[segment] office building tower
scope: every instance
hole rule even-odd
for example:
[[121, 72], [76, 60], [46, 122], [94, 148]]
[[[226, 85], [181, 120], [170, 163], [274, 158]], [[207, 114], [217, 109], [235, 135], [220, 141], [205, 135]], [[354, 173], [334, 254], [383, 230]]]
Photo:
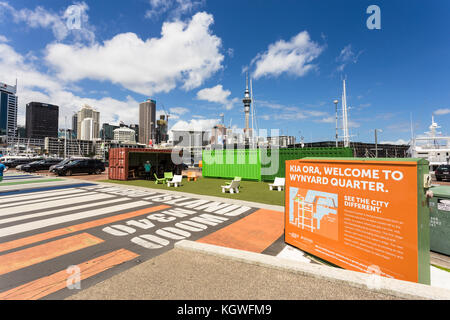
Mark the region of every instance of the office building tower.
[[[89, 124], [85, 124], [85, 130], [87, 125], [91, 126], [89, 130], [88, 136], [91, 136], [91, 140], [99, 138], [100, 124], [99, 125], [100, 117], [100, 113], [88, 105], [84, 105], [78, 113], [77, 116], [77, 138], [82, 140], [82, 127], [81, 129], [82, 124], [85, 119], [93, 119], [89, 120]], [[87, 136], [86, 130], [84, 131], [83, 136]]]
[[119, 126], [113, 125], [111, 125], [107, 123], [103, 123], [102, 125], [102, 129], [100, 131], [100, 136], [101, 140], [113, 140], [114, 138], [114, 130], [118, 128], [119, 128]]
[[94, 119], [92, 118], [86, 118], [81, 122], [80, 129], [80, 140], [93, 140], [94, 138]]
[[135, 138], [135, 132], [134, 130], [124, 126], [125, 127], [121, 127], [114, 130], [114, 141], [116, 141], [124, 143], [136, 143]]
[[150, 139], [154, 143], [155, 136], [156, 114], [156, 101], [151, 99], [147, 99], [147, 101], [140, 103], [139, 108], [139, 142], [143, 144], [149, 144]]
[[0, 136], [11, 136], [15, 138], [17, 129], [17, 117], [18, 103], [18, 99], [16, 95], [17, 87], [17, 81], [15, 86], [11, 86], [4, 83], [0, 82]]
[[44, 103], [36, 102], [31, 102], [26, 105], [26, 137], [36, 139], [42, 139], [46, 137], [58, 137], [58, 130], [59, 108], [58, 106]]
[[137, 124], [130, 124], [129, 128], [135, 131], [135, 141], [138, 142], [139, 140], [139, 125]]
[[72, 131], [75, 135], [76, 136], [77, 136], [78, 122], [78, 114], [76, 113], [74, 113], [72, 117]]
[[168, 119], [167, 121], [164, 115], [160, 115], [160, 119], [158, 121], [157, 119], [156, 138], [156, 143], [158, 144], [167, 142], [169, 138], [168, 133]]

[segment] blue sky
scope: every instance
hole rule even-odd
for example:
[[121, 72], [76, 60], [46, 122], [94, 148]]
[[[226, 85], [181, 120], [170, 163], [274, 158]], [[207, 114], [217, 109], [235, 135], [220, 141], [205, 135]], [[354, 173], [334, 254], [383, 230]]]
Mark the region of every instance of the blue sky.
[[[162, 114], [162, 105], [171, 114], [170, 126], [177, 128], [196, 126], [211, 127], [225, 113], [225, 123], [241, 129], [244, 125], [242, 98], [245, 90], [245, 69], [252, 77], [258, 128], [279, 129], [282, 133], [304, 138], [304, 142], [334, 140], [334, 99], [341, 99], [342, 77], [346, 77], [352, 141], [373, 142], [374, 128], [382, 129], [379, 139], [383, 141], [408, 141], [410, 137], [410, 118], [412, 114], [414, 131], [418, 134], [427, 130], [433, 113], [444, 134], [449, 133], [450, 107], [450, 40], [450, 2], [446, 0], [309, 1], [287, 0], [282, 1], [138, 0], [123, 2], [102, 0], [78, 2], [58, 0], [31, 1], [27, 0], [0, 0], [0, 81], [12, 84], [19, 77], [19, 123], [24, 123], [25, 104], [33, 100], [60, 105], [60, 128], [70, 124], [70, 115], [86, 102], [101, 111], [101, 121], [113, 123], [122, 120], [126, 123], [138, 123], [138, 103], [150, 98], [157, 100], [157, 107]], [[369, 30], [366, 25], [368, 5], [378, 5], [381, 11], [381, 30]], [[80, 14], [79, 27], [72, 18], [74, 12]], [[79, 11], [69, 11], [72, 5]]]

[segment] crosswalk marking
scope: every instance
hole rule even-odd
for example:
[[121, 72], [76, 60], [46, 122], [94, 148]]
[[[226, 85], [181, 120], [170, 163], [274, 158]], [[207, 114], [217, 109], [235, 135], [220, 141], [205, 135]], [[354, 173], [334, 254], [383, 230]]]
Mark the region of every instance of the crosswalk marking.
[[[56, 201], [45, 201], [45, 199], [42, 200], [43, 202], [31, 204], [21, 205], [5, 208], [0, 208], [0, 216], [11, 215], [19, 213], [25, 213], [31, 211], [35, 211], [45, 209], [51, 209], [55, 207], [71, 205], [97, 200], [102, 200], [114, 197], [113, 195], [105, 194], [83, 194], [68, 198], [63, 198]], [[56, 199], [54, 198], [49, 200]]]
[[75, 189], [65, 189], [61, 190], [55, 190], [39, 192], [34, 192], [31, 194], [29, 194], [21, 196], [16, 195], [0, 196], [0, 203], [2, 206], [6, 204], [18, 202], [29, 201], [27, 200], [39, 199], [43, 197], [56, 196], [70, 194], [74, 194], [79, 193], [86, 192], [85, 190]]
[[69, 253], [91, 246], [101, 243], [104, 240], [85, 233], [57, 240], [33, 247], [14, 252], [0, 256], [0, 275], [2, 275], [17, 270]]
[[[166, 238], [169, 245], [176, 235], [190, 237], [191, 233], [182, 230], [181, 224], [171, 228], [166, 215], [165, 210], [178, 206], [179, 198], [159, 204], [152, 200], [155, 196], [170, 199], [165, 192], [148, 192], [120, 187], [100, 186], [92, 183], [76, 184], [68, 180], [45, 187], [21, 187], [6, 189], [0, 188], [0, 299], [38, 299], [54, 293], [58, 297], [70, 294], [67, 285], [73, 274], [64, 268], [70, 266], [81, 272], [75, 275], [85, 279], [93, 276], [103, 278], [111, 274], [107, 270], [128, 261], [123, 267], [127, 268], [135, 264], [130, 262], [137, 257], [143, 261], [161, 253], [161, 250], [148, 250], [130, 239], [135, 236], [150, 237], [153, 233]], [[101, 231], [105, 227], [118, 227], [134, 226], [132, 237], [114, 237]], [[250, 208], [227, 204], [221, 213], [231, 216], [223, 219], [232, 222], [237, 219], [235, 213], [244, 208], [247, 212]], [[195, 230], [197, 239], [204, 231], [204, 236], [215, 230], [206, 227]], [[200, 214], [202, 210], [193, 209], [192, 213]], [[91, 282], [87, 281], [83, 286], [89, 286]], [[167, 245], [164, 250], [170, 250], [171, 246]], [[154, 229], [142, 227], [152, 225]], [[159, 223], [151, 223], [152, 218]]]
[[[75, 194], [69, 194], [61, 196], [49, 198], [44, 198], [36, 199], [28, 201], [22, 202], [20, 204], [21, 205], [35, 204], [45, 202], [56, 200], [63, 199], [75, 198], [80, 196], [80, 194], [89, 194], [87, 193], [80, 193], [82, 192]], [[11, 203], [7, 205], [0, 205], [0, 209], [5, 209], [15, 207], [18, 205], [18, 203]]]
[[104, 218], [75, 225], [58, 229], [43, 233], [34, 235], [3, 243], [0, 243], [0, 252], [2, 252], [46, 240], [51, 239], [56, 237], [73, 233], [108, 224], [123, 220], [129, 219], [154, 212], [171, 208], [171, 206], [165, 205], [156, 206], [135, 211]]
[[15, 234], [17, 234], [42, 228], [50, 226], [64, 223], [73, 221], [97, 216], [112, 213], [116, 211], [125, 210], [147, 205], [150, 203], [146, 201], [135, 201], [137, 202], [128, 203], [110, 207], [98, 209], [72, 214], [36, 221], [25, 223], [4, 228], [0, 229], [0, 238]]
[[0, 225], [17, 221], [40, 217], [61, 213], [69, 211], [77, 210], [100, 206], [113, 204], [119, 202], [123, 202], [129, 200], [129, 198], [120, 198], [104, 201], [75, 206], [69, 208], [65, 208], [47, 211], [32, 214], [16, 216], [16, 217], [1, 219], [0, 221]]
[[[30, 282], [15, 288], [11, 289], [0, 294], [0, 300], [35, 300], [44, 297], [67, 287], [67, 279], [70, 276], [65, 269], [53, 274]], [[120, 249], [77, 265], [80, 271], [80, 281], [87, 279], [95, 275], [122, 263], [127, 262], [140, 256], [126, 249]]]

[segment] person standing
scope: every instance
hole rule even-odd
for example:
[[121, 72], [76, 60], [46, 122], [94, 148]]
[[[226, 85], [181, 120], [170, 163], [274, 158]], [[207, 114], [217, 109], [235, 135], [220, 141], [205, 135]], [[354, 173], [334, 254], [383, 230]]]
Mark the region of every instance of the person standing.
[[4, 172], [8, 171], [8, 167], [7, 167], [3, 164], [0, 163], [0, 182], [2, 182], [3, 178], [3, 174]]
[[149, 161], [146, 161], [145, 165], [144, 163], [145, 176], [146, 180], [150, 180], [150, 177], [151, 165]]

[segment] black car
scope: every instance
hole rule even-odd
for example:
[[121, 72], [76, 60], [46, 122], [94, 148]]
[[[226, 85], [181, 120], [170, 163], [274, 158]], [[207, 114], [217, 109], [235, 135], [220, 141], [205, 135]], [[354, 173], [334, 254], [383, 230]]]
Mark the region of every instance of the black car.
[[70, 176], [73, 174], [83, 173], [94, 174], [100, 174], [106, 170], [104, 164], [101, 160], [93, 159], [76, 159], [78, 160], [73, 160], [68, 163], [58, 167], [54, 169], [58, 175], [65, 175]]
[[31, 158], [17, 158], [19, 159], [14, 159], [6, 161], [3, 164], [8, 167], [11, 168], [15, 168], [20, 165], [22, 165], [22, 166], [41, 159]]
[[440, 165], [435, 171], [436, 180], [438, 181], [442, 181], [444, 179], [450, 179], [450, 165]]
[[58, 159], [50, 158], [48, 159], [41, 160], [39, 161], [35, 161], [28, 164], [22, 165], [21, 170], [27, 172], [33, 172], [41, 170], [48, 170], [51, 166], [61, 162], [61, 159]]
[[49, 172], [54, 173], [58, 172], [57, 171], [57, 168], [61, 167], [67, 164], [72, 161], [77, 160], [81, 160], [88, 159], [90, 158], [85, 158], [79, 157], [81, 158], [74, 157], [73, 158], [69, 158], [62, 160], [58, 163], [54, 164], [49, 167]]

